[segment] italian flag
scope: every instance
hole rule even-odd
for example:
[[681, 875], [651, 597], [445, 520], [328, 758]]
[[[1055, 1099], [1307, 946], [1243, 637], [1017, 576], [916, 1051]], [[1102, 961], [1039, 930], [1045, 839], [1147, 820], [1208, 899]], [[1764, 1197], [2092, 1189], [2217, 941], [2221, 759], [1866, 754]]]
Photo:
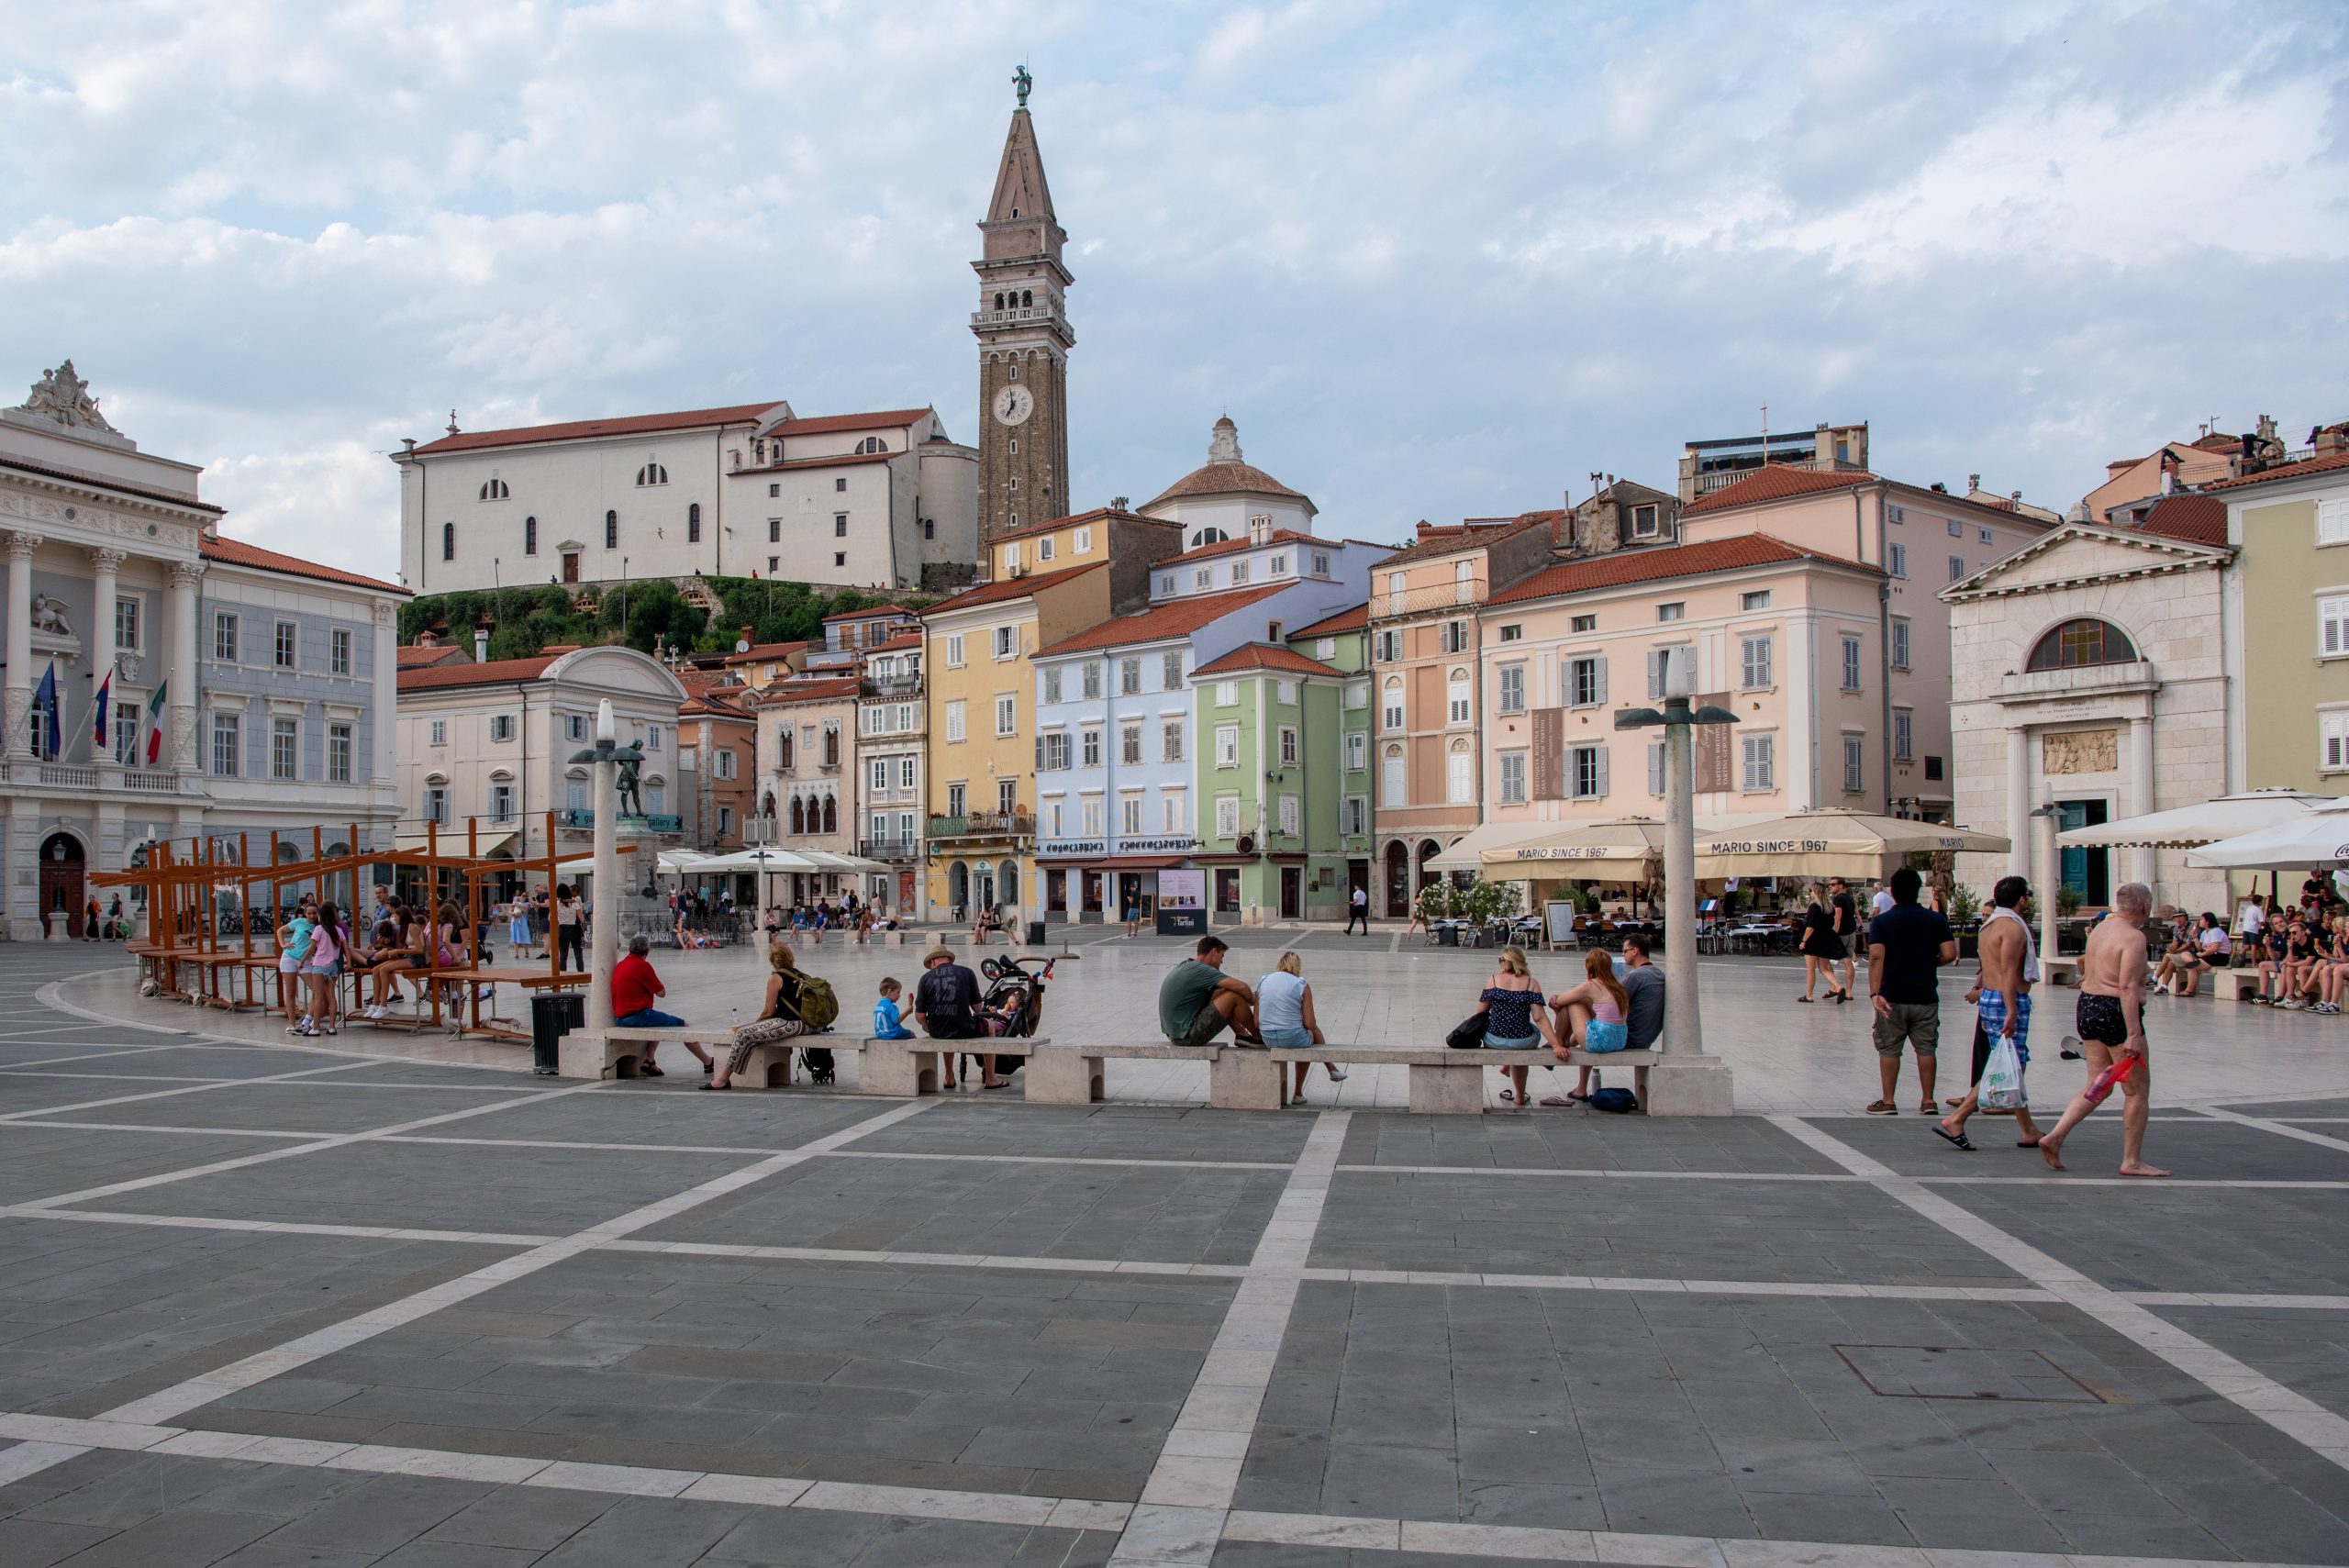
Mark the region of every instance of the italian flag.
[[158, 762], [162, 737], [162, 725], [168, 681], [159, 684], [150, 699], [147, 708], [148, 737], [146, 750], [146, 760], [149, 766], [153, 767]]

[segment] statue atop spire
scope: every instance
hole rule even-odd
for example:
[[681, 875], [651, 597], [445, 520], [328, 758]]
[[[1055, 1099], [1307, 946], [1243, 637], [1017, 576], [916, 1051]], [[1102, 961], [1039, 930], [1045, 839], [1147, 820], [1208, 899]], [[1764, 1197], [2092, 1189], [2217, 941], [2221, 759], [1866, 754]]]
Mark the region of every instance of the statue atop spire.
[[1012, 81], [1017, 93], [1019, 108], [1025, 110], [1032, 86], [1032, 78], [1024, 61], [1016, 68]]

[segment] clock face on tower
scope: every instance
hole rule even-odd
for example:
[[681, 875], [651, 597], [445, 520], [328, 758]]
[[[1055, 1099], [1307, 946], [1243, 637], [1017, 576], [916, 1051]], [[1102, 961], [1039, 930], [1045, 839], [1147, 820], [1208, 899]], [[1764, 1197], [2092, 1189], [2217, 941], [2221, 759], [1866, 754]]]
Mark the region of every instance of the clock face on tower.
[[1014, 384], [1001, 388], [991, 403], [992, 413], [998, 422], [1008, 427], [1016, 427], [1025, 422], [1033, 411], [1034, 398], [1025, 386]]

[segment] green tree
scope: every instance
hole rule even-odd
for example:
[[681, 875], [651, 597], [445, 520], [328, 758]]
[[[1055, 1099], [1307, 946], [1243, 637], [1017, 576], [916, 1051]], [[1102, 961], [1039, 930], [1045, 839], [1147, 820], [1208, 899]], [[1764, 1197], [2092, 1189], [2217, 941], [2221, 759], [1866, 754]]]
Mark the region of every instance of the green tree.
[[690, 650], [699, 643], [709, 625], [707, 614], [688, 602], [670, 580], [658, 578], [607, 592], [601, 599], [597, 621], [609, 640], [622, 642], [650, 654], [659, 640]]

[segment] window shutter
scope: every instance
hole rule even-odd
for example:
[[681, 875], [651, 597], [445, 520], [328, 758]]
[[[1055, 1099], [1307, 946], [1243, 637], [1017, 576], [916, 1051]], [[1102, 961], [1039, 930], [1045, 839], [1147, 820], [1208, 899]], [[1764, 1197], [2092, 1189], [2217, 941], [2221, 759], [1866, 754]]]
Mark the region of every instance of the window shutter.
[[1596, 671], [1596, 702], [1603, 706], [1608, 702], [1608, 660], [1602, 656], [1594, 661]]
[[1665, 748], [1663, 742], [1650, 742], [1647, 748], [1647, 759], [1649, 792], [1652, 795], [1662, 796], [1666, 793], [1665, 764]]
[[1596, 794], [1600, 797], [1607, 796], [1609, 787], [1609, 749], [1602, 746], [1594, 749], [1596, 753]]
[[1652, 700], [1660, 700], [1664, 694], [1664, 674], [1666, 651], [1661, 649], [1648, 651], [1646, 656], [1647, 676], [1647, 695]]

